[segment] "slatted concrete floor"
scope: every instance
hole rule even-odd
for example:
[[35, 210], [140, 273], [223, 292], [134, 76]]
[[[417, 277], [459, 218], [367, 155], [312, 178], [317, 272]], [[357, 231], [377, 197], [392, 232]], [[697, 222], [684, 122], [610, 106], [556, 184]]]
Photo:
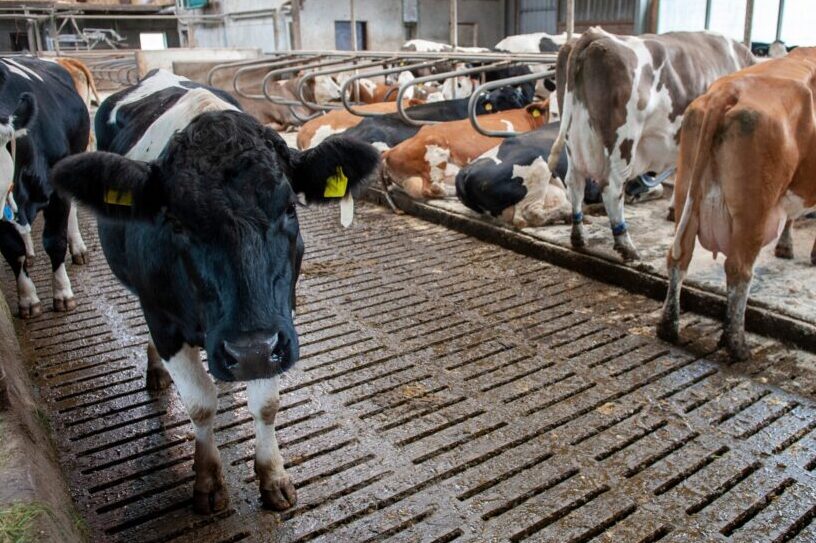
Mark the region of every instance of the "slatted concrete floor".
[[[252, 467], [253, 431], [242, 384], [220, 384], [217, 437], [225, 464], [231, 500], [230, 510], [209, 518], [191, 512], [193, 444], [190, 424], [173, 390], [154, 395], [144, 389], [146, 329], [136, 300], [118, 285], [103, 260], [90, 219], [83, 224], [93, 252], [91, 265], [71, 270], [80, 307], [70, 315], [47, 313], [18, 327], [74, 495], [96, 541], [148, 542], [345, 541], [551, 541], [555, 542], [816, 541], [816, 422], [812, 376], [802, 368], [813, 359], [777, 345], [760, 346], [767, 362], [730, 369], [703, 355], [716, 349], [717, 324], [686, 314], [688, 349], [674, 348], [652, 338], [651, 323], [660, 304], [418, 220], [363, 204], [350, 231], [339, 228], [336, 209], [302, 211], [301, 220], [308, 251], [298, 292], [302, 361], [283, 380], [282, 408], [277, 426], [283, 453], [300, 494], [297, 507], [281, 515], [261, 510]], [[49, 279], [43, 256], [34, 273], [45, 306], [50, 308]], [[8, 269], [1, 275], [8, 300], [16, 302]]]

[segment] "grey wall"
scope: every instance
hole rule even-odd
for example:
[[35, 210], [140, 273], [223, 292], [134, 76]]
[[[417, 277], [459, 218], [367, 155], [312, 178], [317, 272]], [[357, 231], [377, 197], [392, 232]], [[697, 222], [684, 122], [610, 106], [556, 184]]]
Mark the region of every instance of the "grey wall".
[[[505, 0], [459, 0], [458, 9], [458, 17], [459, 23], [477, 23], [477, 46], [492, 47], [505, 36]], [[418, 33], [417, 38], [448, 43], [450, 35], [449, 27], [450, 15], [450, 3], [445, 0], [420, 0]], [[460, 45], [470, 45], [470, 43], [460, 43]]]
[[[222, 0], [213, 2], [202, 13], [206, 15], [222, 14], [226, 16], [221, 24], [195, 24], [194, 31], [195, 45], [201, 47], [257, 47], [266, 52], [288, 49], [291, 42], [288, 31], [288, 20], [277, 21], [276, 17], [270, 13], [253, 15], [252, 11], [277, 9], [285, 0]], [[198, 10], [188, 12], [193, 16]]]
[[[398, 50], [406, 40], [406, 29], [402, 21], [402, 0], [355, 0], [355, 14], [357, 21], [365, 21], [367, 25], [367, 41], [369, 50]], [[338, 20], [350, 20], [349, 3], [345, 0], [303, 0], [303, 8], [301, 12], [301, 28], [302, 44], [304, 49], [335, 49], [334, 22]]]

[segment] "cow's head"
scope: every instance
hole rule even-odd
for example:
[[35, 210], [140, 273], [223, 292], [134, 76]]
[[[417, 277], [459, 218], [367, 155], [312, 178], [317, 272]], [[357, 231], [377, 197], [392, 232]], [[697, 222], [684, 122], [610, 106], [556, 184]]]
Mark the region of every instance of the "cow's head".
[[58, 164], [53, 173], [53, 183], [109, 221], [140, 221], [156, 244], [169, 243], [175, 261], [162, 263], [167, 272], [176, 274], [188, 288], [184, 296], [188, 314], [195, 315], [204, 337], [210, 372], [222, 380], [246, 380], [270, 377], [288, 369], [298, 358], [298, 342], [293, 323], [296, 282], [304, 249], [298, 226], [296, 193], [304, 195], [307, 202], [326, 202], [360, 190], [379, 165], [379, 153], [369, 145], [337, 137], [303, 153], [289, 148], [277, 134], [240, 112], [221, 111], [201, 114], [186, 129], [175, 135], [155, 163], [136, 162], [115, 154], [99, 152], [69, 157]]
[[521, 108], [530, 103], [532, 98], [523, 87], [506, 86], [492, 91], [480, 97], [477, 102], [477, 113], [481, 114]]
[[[0, 100], [0, 145], [4, 145], [9, 142], [12, 138], [21, 136], [34, 119], [36, 111], [36, 103], [33, 94], [27, 92], [19, 94], [19, 97], [15, 96], [13, 100]], [[3, 63], [0, 63], [0, 92], [7, 83], [8, 73], [7, 69]], [[6, 93], [2, 93], [7, 97]]]

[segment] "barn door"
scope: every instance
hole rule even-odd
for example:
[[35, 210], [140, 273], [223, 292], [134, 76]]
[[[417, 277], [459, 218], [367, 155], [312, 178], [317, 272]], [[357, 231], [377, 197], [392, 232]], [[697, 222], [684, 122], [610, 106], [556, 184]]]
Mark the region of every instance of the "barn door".
[[520, 0], [518, 21], [519, 33], [546, 32], [552, 34], [557, 33], [557, 20], [558, 0]]

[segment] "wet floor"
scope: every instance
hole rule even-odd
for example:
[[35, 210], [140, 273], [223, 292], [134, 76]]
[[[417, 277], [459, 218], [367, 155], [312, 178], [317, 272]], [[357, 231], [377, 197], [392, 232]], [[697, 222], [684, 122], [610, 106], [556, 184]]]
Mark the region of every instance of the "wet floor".
[[[282, 379], [282, 408], [277, 425], [282, 451], [299, 493], [298, 506], [283, 514], [262, 511], [252, 467], [253, 431], [243, 384], [220, 385], [216, 436], [224, 461], [231, 500], [230, 510], [211, 518], [192, 514], [192, 428], [173, 390], [153, 394], [144, 389], [146, 330], [136, 300], [118, 285], [103, 260], [90, 219], [82, 224], [93, 252], [90, 266], [69, 268], [80, 306], [70, 315], [47, 313], [17, 326], [74, 496], [92, 531], [91, 540], [132, 542], [345, 541], [550, 541], [555, 542], [816, 541], [816, 420], [814, 356], [762, 338], [751, 337], [756, 355], [753, 363], [732, 367], [721, 365], [716, 322], [684, 314], [684, 347], [677, 348], [654, 339], [652, 330], [659, 303], [416, 219], [362, 203], [350, 230], [340, 228], [337, 208], [303, 210], [300, 215], [308, 250], [298, 291], [302, 361]], [[49, 275], [44, 254], [33, 271], [45, 307], [50, 307]], [[5, 267], [0, 275], [10, 305], [17, 303], [10, 274]]]

